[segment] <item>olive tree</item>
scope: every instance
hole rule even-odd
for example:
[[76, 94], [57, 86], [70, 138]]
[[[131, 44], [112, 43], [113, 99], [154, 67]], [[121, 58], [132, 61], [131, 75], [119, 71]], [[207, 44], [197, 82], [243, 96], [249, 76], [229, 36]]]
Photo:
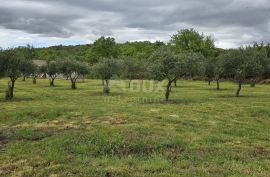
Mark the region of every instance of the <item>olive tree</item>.
[[214, 59], [212, 58], [207, 58], [205, 62], [205, 71], [204, 75], [207, 79], [209, 87], [211, 85], [211, 81], [213, 81], [215, 76], [215, 66]]
[[54, 82], [57, 77], [59, 73], [59, 68], [57, 64], [55, 64], [57, 63], [53, 61], [49, 61], [48, 63], [47, 61], [47, 65], [42, 66], [39, 68], [41, 73], [42, 73], [46, 76], [47, 74], [49, 78], [50, 87], [51, 85], [52, 87], [56, 85], [55, 84]]
[[255, 78], [259, 76], [263, 73], [263, 67], [261, 61], [257, 58], [255, 53], [251, 50], [240, 49], [238, 50], [231, 50], [222, 55], [222, 62], [224, 71], [224, 75], [228, 78], [234, 79], [237, 83], [238, 84], [238, 88], [236, 92], [236, 97], [240, 97], [240, 93], [243, 84], [246, 79], [250, 79]]
[[6, 67], [6, 77], [7, 75], [10, 79], [10, 81], [8, 83], [8, 88], [6, 94], [6, 99], [9, 100], [13, 98], [14, 96], [14, 92], [15, 82], [21, 75], [21, 70], [22, 60], [19, 59], [14, 57], [15, 56], [12, 56], [9, 58], [8, 59]]
[[72, 89], [76, 89], [77, 88], [76, 86], [77, 78], [78, 80], [79, 76], [83, 76], [89, 74], [89, 68], [87, 64], [85, 63], [80, 62], [73, 60], [64, 60], [60, 61], [61, 60], [57, 61], [57, 64], [59, 68], [59, 71], [70, 79], [71, 83], [71, 87]]
[[31, 74], [33, 81], [32, 79], [33, 84], [36, 84], [37, 83], [37, 79], [41, 72], [41, 71], [40, 67], [34, 64], [32, 66], [32, 70]]
[[214, 42], [212, 38], [209, 36], [205, 36], [202, 34], [193, 29], [184, 29], [179, 31], [171, 37], [170, 44], [171, 47], [174, 53], [177, 54], [188, 51], [188, 52], [201, 53], [206, 57], [212, 56], [216, 56], [217, 52], [215, 48]]
[[121, 68], [122, 68], [121, 72], [121, 76], [124, 78], [129, 80], [128, 87], [129, 88], [130, 88], [132, 80], [139, 79], [143, 77], [145, 71], [144, 64], [140, 61], [130, 57], [126, 57], [128, 58], [124, 58], [121, 62]]
[[0, 50], [0, 78], [3, 77], [4, 77], [6, 71], [7, 63], [8, 59], [5, 54], [4, 51]]
[[34, 64], [32, 60], [29, 60], [23, 59], [20, 67], [20, 70], [22, 74], [23, 80], [24, 82], [26, 79], [26, 77], [28, 77], [33, 74], [33, 73], [35, 69], [35, 68]]
[[98, 63], [93, 66], [93, 72], [103, 80], [105, 81], [103, 88], [103, 91], [105, 94], [109, 94], [110, 90], [109, 85], [109, 81], [112, 77], [114, 75], [119, 73], [119, 63], [116, 59], [110, 58], [104, 58]]
[[202, 61], [203, 61], [203, 57], [202, 55], [198, 53], [188, 52], [183, 52], [177, 55], [173, 55], [171, 51], [168, 49], [163, 47], [158, 50], [150, 57], [150, 61], [151, 65], [150, 68], [152, 75], [155, 80], [161, 81], [165, 79], [168, 81], [166, 88], [165, 95], [165, 101], [168, 101], [170, 93], [170, 89], [173, 82], [174, 82], [179, 78], [185, 76], [189, 77], [193, 77], [196, 75], [198, 75], [203, 72]]
[[204, 74], [205, 76], [208, 80], [208, 84], [209, 86], [212, 80], [216, 81], [216, 89], [219, 90], [220, 90], [220, 81], [222, 77], [223, 71], [222, 65], [220, 61], [222, 60], [222, 55], [221, 57], [219, 56], [220, 57], [207, 58], [205, 61], [205, 67]]

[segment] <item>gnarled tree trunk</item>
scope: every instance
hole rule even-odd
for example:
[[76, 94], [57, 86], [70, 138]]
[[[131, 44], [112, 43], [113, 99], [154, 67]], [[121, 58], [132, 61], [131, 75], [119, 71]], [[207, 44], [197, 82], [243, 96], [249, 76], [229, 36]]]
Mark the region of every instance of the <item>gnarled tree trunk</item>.
[[211, 79], [208, 79], [208, 86], [212, 85], [211, 84]]
[[26, 76], [24, 74], [23, 77], [22, 81], [26, 81]]
[[36, 77], [33, 77], [33, 84], [36, 84], [36, 79], [37, 81]]
[[50, 86], [53, 86], [51, 87], [55, 86], [54, 82], [55, 78], [50, 78]]
[[255, 79], [251, 79], [250, 84], [251, 87], [255, 87], [257, 82], [257, 80]]
[[242, 88], [242, 81], [238, 81], [238, 88], [236, 93], [236, 97], [239, 97], [240, 96], [240, 92]]
[[71, 88], [74, 89], [76, 89], [76, 82], [72, 82]]
[[11, 79], [13, 80], [9, 81], [8, 86], [8, 88], [6, 92], [6, 100], [11, 100], [14, 96], [14, 92], [15, 80]]
[[105, 80], [104, 86], [103, 89], [104, 94], [108, 95], [110, 91], [109, 84], [109, 80]]
[[168, 83], [166, 87], [165, 97], [165, 101], [168, 101], [169, 100], [170, 90], [172, 82], [173, 81], [168, 81]]
[[217, 88], [215, 89], [220, 90], [220, 82], [218, 81], [220, 81], [219, 77], [217, 80], [216, 78]]

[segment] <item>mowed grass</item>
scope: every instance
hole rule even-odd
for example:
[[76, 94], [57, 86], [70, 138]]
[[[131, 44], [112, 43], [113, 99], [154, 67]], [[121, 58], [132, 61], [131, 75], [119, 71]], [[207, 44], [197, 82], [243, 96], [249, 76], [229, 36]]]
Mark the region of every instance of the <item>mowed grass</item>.
[[[15, 100], [7, 102], [3, 99], [8, 79], [0, 80], [0, 176], [130, 176], [134, 177], [139, 176], [155, 177], [160, 176], [260, 176], [270, 177], [270, 85], [258, 85], [254, 88], [245, 85], [239, 98], [234, 97], [237, 85], [229, 82], [221, 82], [222, 91], [216, 91], [214, 83], [209, 87], [206, 82], [198, 81], [178, 81], [178, 87], [173, 87], [169, 103], [163, 103], [164, 94], [161, 90], [139, 91], [140, 90], [119, 89], [112, 81], [111, 96], [103, 96], [101, 82], [97, 80], [87, 80], [78, 84], [78, 90], [70, 90], [70, 81], [56, 80], [56, 88], [49, 87], [48, 80], [38, 80], [38, 85], [32, 85], [30, 78], [26, 82], [16, 81]], [[141, 81], [132, 82], [139, 87]], [[142, 83], [150, 85], [148, 80]]]

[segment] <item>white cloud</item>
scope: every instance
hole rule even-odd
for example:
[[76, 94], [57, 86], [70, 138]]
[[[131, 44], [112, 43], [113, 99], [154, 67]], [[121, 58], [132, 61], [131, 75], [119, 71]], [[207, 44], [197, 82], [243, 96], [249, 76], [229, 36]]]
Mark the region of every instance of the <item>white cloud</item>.
[[18, 0], [6, 1], [0, 0], [0, 38], [1, 36], [0, 46], [5, 47], [17, 46], [29, 43], [39, 46], [44, 46], [60, 44], [72, 44], [92, 42], [101, 35], [110, 36], [114, 36], [118, 42], [142, 40], [148, 40], [153, 41], [158, 40], [169, 41], [170, 36], [178, 30], [185, 28], [193, 28], [207, 35], [211, 35], [216, 41], [216, 46], [224, 48], [230, 48], [248, 44], [254, 41], [270, 41], [270, 5], [267, 0], [260, 0], [256, 1], [248, 0], [207, 0], [203, 1], [199, 0], [170, 0], [166, 1], [160, 0], [87, 0]]

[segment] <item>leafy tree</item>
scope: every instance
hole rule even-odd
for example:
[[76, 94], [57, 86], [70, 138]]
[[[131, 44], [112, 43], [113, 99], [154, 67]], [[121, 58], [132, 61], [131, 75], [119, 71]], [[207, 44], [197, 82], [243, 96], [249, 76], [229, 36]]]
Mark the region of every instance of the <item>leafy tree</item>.
[[8, 89], [6, 93], [6, 99], [9, 100], [13, 98], [14, 96], [14, 92], [15, 82], [21, 75], [21, 70], [22, 60], [17, 58], [14, 56], [9, 56], [7, 63], [6, 70], [6, 77], [7, 75], [10, 79], [10, 81], [8, 83]]
[[23, 59], [20, 68], [21, 66], [20, 70], [22, 74], [23, 80], [24, 81], [25, 81], [27, 76], [28, 78], [34, 71], [33, 72], [34, 68], [35, 70], [34, 65], [32, 60], [27, 60]]
[[32, 80], [33, 84], [35, 84], [37, 83], [37, 79], [38, 77], [42, 72], [41, 73], [41, 68], [34, 64], [33, 63], [32, 67], [31, 71], [32, 70], [31, 74], [33, 81]]
[[182, 63], [178, 58], [174, 56], [170, 50], [163, 47], [164, 48], [161, 48], [155, 52], [153, 54], [150, 58], [151, 66], [151, 72], [153, 76], [153, 79], [160, 81], [164, 80], [165, 79], [168, 81], [165, 94], [165, 100], [168, 101], [170, 93], [170, 88], [172, 84], [181, 74], [183, 67]]
[[214, 56], [217, 54], [217, 51], [216, 51], [213, 39], [209, 36], [206, 36], [206, 37], [193, 29], [184, 29], [175, 34], [171, 37], [171, 39], [170, 44], [172, 49], [174, 52], [174, 53], [178, 54], [184, 51], [188, 51], [198, 53], [202, 53], [205, 57]]
[[39, 69], [40, 74], [42, 74], [42, 78], [47, 78], [47, 74], [48, 66], [49, 63], [46, 64], [48, 65], [45, 65], [39, 66], [38, 71]]
[[268, 43], [265, 47], [266, 56], [265, 61], [263, 76], [263, 78], [268, 79], [270, 78], [270, 43]]
[[50, 86], [55, 86], [55, 83], [54, 82], [57, 77], [59, 73], [59, 67], [58, 67], [56, 62], [52, 61], [50, 62], [48, 62], [46, 70], [47, 75], [49, 76], [49, 80]]
[[119, 73], [119, 63], [116, 59], [110, 58], [105, 58], [100, 61], [100, 62], [93, 66], [93, 72], [103, 80], [105, 81], [103, 89], [103, 91], [105, 94], [109, 94], [110, 90], [109, 85], [109, 81], [113, 76], [114, 75]]
[[204, 74], [208, 81], [208, 85], [210, 86], [211, 85], [211, 81], [214, 79], [215, 75], [215, 64], [213, 60], [215, 59], [212, 58], [207, 58], [205, 62], [205, 72]]
[[215, 58], [214, 65], [215, 63], [214, 67], [215, 65], [214, 70], [214, 76], [215, 74], [214, 78], [216, 82], [216, 89], [219, 90], [220, 90], [220, 81], [222, 78], [224, 74], [224, 70], [222, 64], [222, 60], [219, 59], [221, 58]]
[[183, 63], [184, 68], [182, 68], [182, 71], [180, 77], [186, 76], [187, 77], [193, 78], [194, 76], [198, 76], [203, 74], [204, 73], [204, 69], [203, 65], [204, 59], [203, 55], [199, 53], [189, 52], [183, 52], [175, 56]]
[[166, 88], [165, 96], [165, 100], [168, 101], [170, 93], [170, 89], [173, 82], [174, 82], [179, 78], [185, 76], [189, 77], [193, 77], [196, 75], [198, 75], [203, 72], [202, 62], [204, 57], [200, 54], [191, 52], [184, 52], [177, 55], [173, 55], [173, 53], [167, 48], [162, 47], [153, 54], [150, 59], [151, 67], [151, 71], [152, 75], [155, 80], [161, 81], [165, 79], [168, 81]]
[[177, 79], [182, 78], [180, 77], [193, 78], [196, 76], [200, 76], [203, 75], [204, 71], [203, 63], [204, 61], [204, 57], [200, 53], [188, 52], [183, 52], [175, 56], [179, 59], [178, 60], [182, 62], [182, 66], [181, 72], [178, 78], [174, 81], [176, 87], [176, 83]]
[[108, 37], [107, 38], [103, 36], [101, 37], [95, 41], [87, 55], [88, 61], [91, 61], [90, 65], [96, 63], [103, 58], [117, 58], [119, 53], [119, 50], [114, 38]]
[[23, 54], [25, 60], [27, 60], [31, 61], [35, 59], [37, 55], [36, 52], [35, 48], [33, 48], [35, 47], [29, 44], [28, 43], [26, 47], [24, 47]]
[[120, 52], [120, 54], [119, 54], [122, 58], [127, 57], [131, 57], [138, 60], [145, 60], [149, 58], [153, 53], [155, 50], [162, 46], [165, 46], [165, 44], [159, 41], [152, 43], [148, 41], [141, 41], [139, 42], [127, 42], [123, 44], [119, 44]]
[[128, 79], [129, 81], [128, 88], [130, 88], [132, 80], [139, 79], [141, 79], [143, 77], [145, 69], [143, 63], [140, 61], [130, 57], [127, 57], [123, 59], [121, 63], [121, 68], [123, 68], [121, 72], [122, 77]]
[[222, 60], [222, 56], [218, 56], [220, 57], [216, 57], [206, 58], [205, 63], [205, 76], [207, 77], [208, 81], [208, 85], [210, 85], [210, 82], [213, 80], [217, 81], [216, 82], [216, 89], [219, 90], [220, 90], [220, 81], [222, 77], [223, 73], [223, 70], [222, 65], [220, 61]]
[[255, 50], [248, 50], [240, 49], [238, 50], [232, 50], [225, 53], [222, 57], [223, 58], [222, 62], [224, 73], [224, 74], [227, 78], [231, 78], [235, 80], [238, 84], [238, 88], [236, 93], [236, 97], [239, 97], [243, 82], [247, 79], [255, 78], [261, 75], [263, 71], [263, 67], [261, 62], [262, 61], [258, 60], [256, 52], [253, 51]]
[[59, 66], [59, 71], [70, 79], [71, 83], [71, 87], [72, 89], [76, 89], [77, 88], [76, 85], [77, 79], [78, 79], [80, 75], [85, 75], [89, 74], [89, 68], [87, 64], [85, 63], [80, 62], [73, 60], [64, 60], [60, 61], [61, 60], [57, 61], [57, 65]]
[[7, 68], [6, 69], [7, 65], [8, 59], [5, 52], [2, 50], [0, 50], [0, 78], [4, 76]]

